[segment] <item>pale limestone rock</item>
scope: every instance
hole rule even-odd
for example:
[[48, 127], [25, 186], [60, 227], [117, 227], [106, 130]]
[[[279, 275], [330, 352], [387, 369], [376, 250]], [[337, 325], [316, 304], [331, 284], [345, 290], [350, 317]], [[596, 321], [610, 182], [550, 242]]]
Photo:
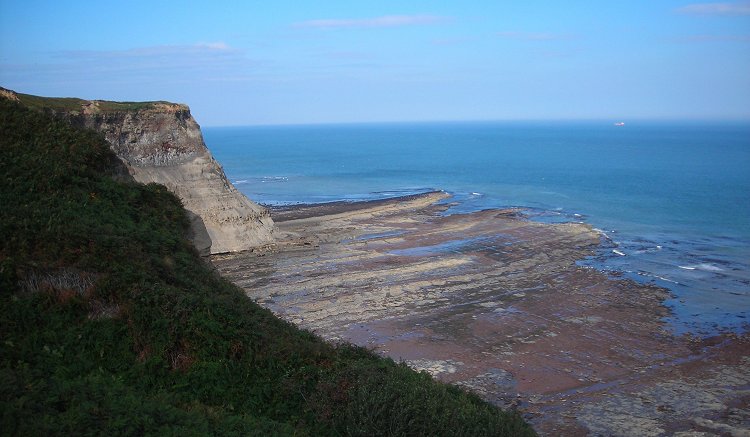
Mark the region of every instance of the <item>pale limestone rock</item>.
[[[165, 186], [180, 198], [191, 219], [191, 239], [201, 254], [212, 254], [241, 251], [273, 244], [274, 224], [267, 210], [247, 198], [228, 181], [221, 167], [212, 156], [205, 144], [199, 126], [192, 117], [188, 106], [166, 102], [126, 103], [72, 99], [44, 99], [50, 102], [48, 110], [78, 126], [101, 132], [136, 181], [143, 183], [155, 182]], [[24, 102], [24, 95], [0, 88], [3, 97]], [[64, 100], [71, 106], [62, 108], [55, 105], [55, 100]]]
[[97, 130], [103, 133], [117, 155], [124, 161], [135, 180], [144, 183], [155, 182], [164, 185], [181, 199], [186, 209], [198, 217], [193, 217], [194, 241], [199, 249], [205, 250], [206, 238], [199, 228], [201, 219], [209, 238], [211, 254], [241, 251], [273, 243], [273, 222], [267, 210], [248, 199], [229, 182], [220, 166], [211, 155], [204, 143], [200, 129], [185, 105], [158, 104], [154, 109], [81, 115], [73, 118], [85, 127]]

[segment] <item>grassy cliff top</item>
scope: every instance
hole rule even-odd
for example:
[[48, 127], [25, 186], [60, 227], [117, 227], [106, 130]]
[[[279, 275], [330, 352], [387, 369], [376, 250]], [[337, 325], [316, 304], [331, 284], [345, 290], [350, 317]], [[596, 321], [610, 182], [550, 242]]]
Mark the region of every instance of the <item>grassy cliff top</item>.
[[[504, 412], [458, 388], [437, 382], [427, 375], [353, 345], [332, 345], [275, 317], [205, 264], [185, 237], [190, 223], [178, 199], [161, 185], [118, 181], [111, 176], [118, 160], [102, 137], [94, 132], [78, 130], [42, 111], [33, 111], [7, 98], [0, 98], [0, 242], [0, 406], [3, 435], [402, 435], [531, 436], [535, 432], [515, 413]], [[79, 99], [59, 99], [59, 105], [77, 104]]]
[[51, 110], [57, 112], [82, 112], [99, 113], [150, 110], [173, 110], [188, 109], [187, 105], [163, 101], [129, 102], [122, 102], [99, 100], [86, 100], [78, 98], [62, 97], [45, 97], [28, 94], [18, 93], [11, 90], [0, 88], [0, 95], [16, 101], [29, 108], [37, 110]]

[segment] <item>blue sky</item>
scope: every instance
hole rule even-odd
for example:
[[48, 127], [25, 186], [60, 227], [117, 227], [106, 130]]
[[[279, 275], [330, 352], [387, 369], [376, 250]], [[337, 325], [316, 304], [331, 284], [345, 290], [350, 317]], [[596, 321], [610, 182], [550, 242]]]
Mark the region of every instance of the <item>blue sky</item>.
[[0, 86], [31, 94], [115, 100], [167, 100], [188, 103], [200, 124], [219, 125], [401, 121], [525, 119], [750, 119], [750, 1], [709, 3], [666, 0], [592, 1], [360, 1], [127, 1], [70, 1], [0, 0]]

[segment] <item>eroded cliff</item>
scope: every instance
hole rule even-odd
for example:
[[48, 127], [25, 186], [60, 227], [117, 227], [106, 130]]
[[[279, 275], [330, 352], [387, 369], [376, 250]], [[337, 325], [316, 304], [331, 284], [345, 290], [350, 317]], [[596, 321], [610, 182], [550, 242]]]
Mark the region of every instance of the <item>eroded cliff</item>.
[[0, 96], [19, 101], [28, 106], [53, 112], [78, 126], [101, 132], [127, 168], [129, 174], [138, 182], [163, 184], [180, 198], [191, 215], [192, 227], [192, 240], [201, 253], [210, 254], [241, 251], [273, 243], [274, 224], [267, 210], [244, 196], [227, 179], [222, 168], [207, 149], [198, 124], [192, 117], [188, 105], [163, 102], [127, 103], [73, 99], [42, 98], [0, 89]]

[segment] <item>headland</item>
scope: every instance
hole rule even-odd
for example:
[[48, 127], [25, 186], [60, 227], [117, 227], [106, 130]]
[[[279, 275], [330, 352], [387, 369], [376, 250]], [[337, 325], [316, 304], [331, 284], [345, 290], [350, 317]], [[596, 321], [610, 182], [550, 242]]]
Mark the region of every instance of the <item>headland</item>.
[[[179, 197], [191, 221], [192, 243], [200, 251], [213, 253], [212, 264], [254, 300], [282, 318], [335, 343], [354, 343], [474, 392], [495, 405], [519, 410], [542, 435], [746, 435], [750, 425], [750, 342], [747, 335], [725, 334], [706, 339], [674, 335], [666, 324], [668, 291], [579, 265], [579, 261], [593, 255], [602, 242], [601, 233], [583, 223], [544, 224], [528, 220], [520, 209], [492, 209], [462, 214], [448, 214], [450, 195], [439, 192], [366, 202], [340, 202], [265, 209], [244, 197], [233, 187], [204, 144], [200, 130], [186, 106], [164, 102], [133, 103], [41, 98], [0, 89], [0, 96], [53, 115], [79, 127], [96, 130], [103, 136], [133, 181], [162, 184]], [[171, 359], [173, 370], [190, 370], [198, 346], [181, 343], [152, 352]], [[158, 309], [133, 305], [128, 294], [107, 308], [153, 311]], [[102, 312], [94, 281], [84, 295], [99, 318]], [[170, 254], [158, 259], [167, 282], [176, 284]], [[107, 310], [104, 317], [124, 323], [130, 314]], [[129, 277], [116, 292], [132, 288], [136, 301], [142, 294]], [[188, 263], [184, 271], [202, 271], [202, 265]], [[150, 220], [155, 225], [172, 226], [170, 221]], [[70, 291], [51, 288], [57, 298]], [[227, 343], [238, 340], [221, 330]], [[163, 250], [163, 246], [150, 244], [148, 250]], [[256, 311], [249, 301], [242, 311]], [[96, 201], [97, 192], [83, 198]], [[15, 288], [27, 282], [9, 281]], [[193, 261], [188, 253], [177, 259]], [[187, 339], [200, 337], [188, 330]], [[19, 267], [14, 274], [29, 275]], [[364, 404], [379, 404], [374, 398]]]

